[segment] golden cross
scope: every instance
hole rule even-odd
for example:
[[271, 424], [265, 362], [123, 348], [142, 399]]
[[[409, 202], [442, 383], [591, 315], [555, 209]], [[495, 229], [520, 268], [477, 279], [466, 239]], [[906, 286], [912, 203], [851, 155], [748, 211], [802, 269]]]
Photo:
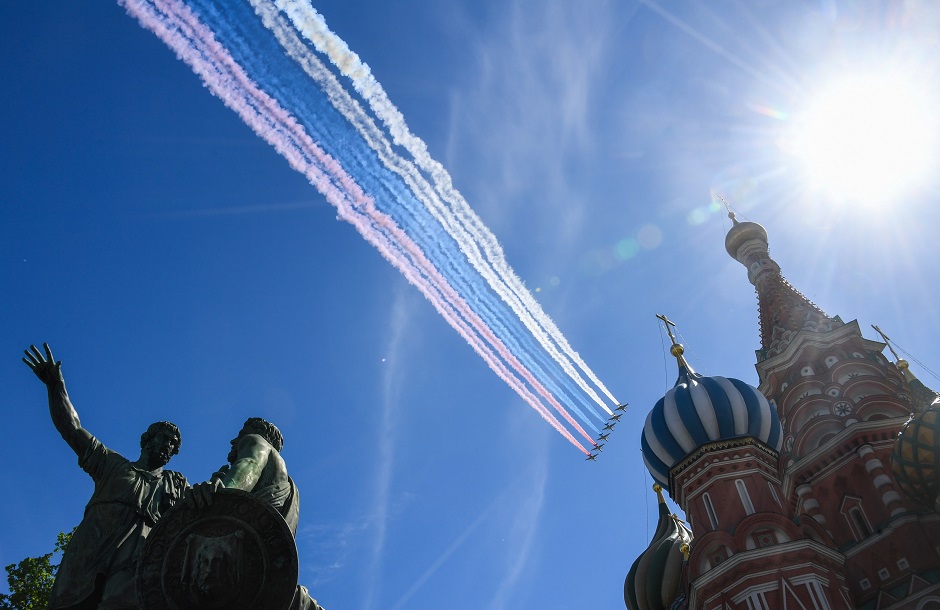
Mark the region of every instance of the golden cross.
[[713, 193], [725, 206], [728, 213], [728, 216], [731, 220], [736, 222], [736, 218], [734, 213], [731, 209], [730, 205], [721, 195], [717, 193]]
[[656, 314], [657, 318], [664, 322], [668, 334], [673, 344], [677, 344], [676, 338], [673, 334], [671, 327], [677, 326], [671, 321], [663, 314]]
[[885, 342], [888, 348], [894, 356], [896, 360], [902, 360], [895, 351], [890, 342], [890, 340], [884, 332], [876, 325], [872, 325], [872, 328], [878, 332], [881, 336]]

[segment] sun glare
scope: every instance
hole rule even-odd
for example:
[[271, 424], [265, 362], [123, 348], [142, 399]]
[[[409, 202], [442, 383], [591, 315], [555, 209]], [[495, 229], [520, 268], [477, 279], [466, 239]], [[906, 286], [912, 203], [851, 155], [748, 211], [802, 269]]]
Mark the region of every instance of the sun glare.
[[834, 83], [809, 102], [803, 115], [795, 120], [791, 143], [791, 151], [803, 165], [812, 186], [839, 200], [861, 202], [890, 199], [924, 179], [931, 165], [936, 139], [937, 123], [924, 90], [896, 75], [873, 75], [850, 77]]

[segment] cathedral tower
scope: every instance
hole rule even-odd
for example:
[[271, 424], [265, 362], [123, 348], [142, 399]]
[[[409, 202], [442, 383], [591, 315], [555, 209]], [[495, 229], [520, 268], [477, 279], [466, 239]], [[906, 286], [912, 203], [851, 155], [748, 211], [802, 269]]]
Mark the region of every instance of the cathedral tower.
[[899, 493], [900, 488], [891, 473], [891, 454], [896, 438], [913, 411], [912, 387], [900, 369], [881, 354], [886, 344], [864, 338], [856, 321], [845, 323], [837, 316], [831, 318], [788, 283], [769, 253], [767, 233], [758, 223], [737, 221], [732, 214], [733, 226], [726, 238], [726, 251], [745, 267], [758, 296], [761, 342], [756, 365], [762, 393], [774, 404], [781, 419], [783, 438], [779, 467], [782, 494], [805, 533], [845, 556], [845, 576], [855, 607], [887, 608], [905, 598], [910, 603], [937, 588], [935, 574], [940, 566], [940, 523], [936, 515]]
[[[864, 338], [856, 320], [846, 323], [812, 303], [783, 277], [780, 266], [770, 256], [766, 230], [754, 222], [739, 222], [731, 215], [733, 224], [725, 243], [727, 252], [744, 266], [757, 294], [761, 341], [757, 354], [758, 389], [738, 380], [699, 375], [688, 365], [665, 317], [680, 372], [675, 386], [651, 410], [641, 436], [643, 458], [655, 480], [683, 510], [691, 528], [691, 544], [677, 519], [662, 507], [658, 537], [630, 571], [625, 588], [627, 607], [633, 610], [744, 610], [812, 609], [913, 610], [940, 609], [940, 398], [912, 375], [906, 361], [882, 355], [888, 343]], [[680, 588], [656, 590], [651, 574]], [[677, 560], [676, 544], [690, 549], [683, 562]]]
[[[697, 374], [685, 360], [682, 348], [673, 338], [672, 354], [677, 358], [679, 373], [675, 386], [651, 409], [640, 440], [644, 458], [653, 476], [683, 510], [692, 527], [693, 545], [683, 575], [688, 584], [686, 602], [689, 608], [837, 608], [846, 606], [848, 591], [842, 578], [843, 556], [806, 534], [793, 519], [792, 508], [784, 499], [778, 467], [782, 436], [780, 420], [772, 404], [755, 388], [740, 380]], [[637, 609], [650, 610], [654, 607], [640, 605]]]

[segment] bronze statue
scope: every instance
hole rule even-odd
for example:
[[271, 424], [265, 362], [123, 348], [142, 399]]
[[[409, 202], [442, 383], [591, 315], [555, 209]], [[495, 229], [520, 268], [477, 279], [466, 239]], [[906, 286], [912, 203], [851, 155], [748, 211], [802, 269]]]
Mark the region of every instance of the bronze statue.
[[180, 449], [181, 438], [178, 428], [170, 422], [157, 422], [149, 426], [140, 439], [141, 451], [139, 459], [132, 462], [106, 447], [83, 427], [66, 390], [60, 362], [55, 361], [49, 346], [44, 343], [45, 356], [32, 344], [23, 360], [47, 387], [50, 412], [55, 427], [77, 455], [80, 467], [95, 481], [95, 489], [61, 562], [51, 596], [50, 609], [138, 609], [135, 585], [137, 562], [146, 537], [159, 518], [180, 499], [188, 486], [184, 475], [163, 468]]
[[[212, 504], [214, 494], [222, 488], [242, 490], [263, 501], [275, 509], [285, 520], [292, 535], [296, 535], [299, 513], [299, 494], [296, 486], [288, 474], [285, 462], [280, 454], [283, 444], [283, 438], [276, 426], [260, 418], [249, 418], [235, 439], [231, 441], [231, 450], [228, 456], [229, 464], [225, 465], [211, 477], [210, 481], [194, 486], [187, 495], [187, 503], [198, 507]], [[307, 588], [298, 584], [290, 610], [323, 610], [310, 596]]]
[[141, 610], [288, 610], [297, 596], [298, 562], [294, 538], [284, 518], [268, 503], [247, 492], [235, 488], [212, 491], [212, 502], [198, 507], [184, 502], [163, 516], [146, 541], [138, 564], [137, 593]]

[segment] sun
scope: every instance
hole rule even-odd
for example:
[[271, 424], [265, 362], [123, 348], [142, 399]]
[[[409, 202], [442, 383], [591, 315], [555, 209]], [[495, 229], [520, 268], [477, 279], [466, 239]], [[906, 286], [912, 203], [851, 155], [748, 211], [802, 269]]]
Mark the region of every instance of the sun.
[[799, 162], [812, 188], [824, 192], [835, 200], [862, 203], [891, 200], [925, 180], [934, 161], [938, 124], [926, 89], [895, 73], [868, 73], [836, 79], [809, 100], [801, 116], [795, 118], [789, 144], [790, 151]]

